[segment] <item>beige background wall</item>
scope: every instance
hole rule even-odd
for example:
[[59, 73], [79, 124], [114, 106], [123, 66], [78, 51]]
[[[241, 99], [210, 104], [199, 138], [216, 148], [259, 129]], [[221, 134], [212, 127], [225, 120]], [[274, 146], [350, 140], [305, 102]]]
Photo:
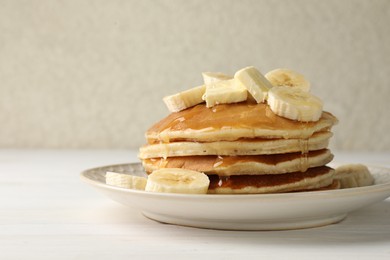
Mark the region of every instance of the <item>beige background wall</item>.
[[383, 0], [363, 1], [313, 1], [309, 0], [287, 1], [213, 1], [203, 0], [181, 1], [177, 0], [135, 1], [0, 1], [0, 148], [135, 148], [144, 143], [144, 132], [152, 123], [168, 114], [161, 97], [201, 84], [201, 71], [221, 71], [232, 73], [244, 66], [255, 65], [264, 72], [280, 67], [292, 68], [305, 74], [312, 83], [312, 91], [324, 100], [327, 109], [339, 117], [341, 123], [336, 127], [332, 147], [342, 150], [355, 150], [390, 151], [390, 1]]

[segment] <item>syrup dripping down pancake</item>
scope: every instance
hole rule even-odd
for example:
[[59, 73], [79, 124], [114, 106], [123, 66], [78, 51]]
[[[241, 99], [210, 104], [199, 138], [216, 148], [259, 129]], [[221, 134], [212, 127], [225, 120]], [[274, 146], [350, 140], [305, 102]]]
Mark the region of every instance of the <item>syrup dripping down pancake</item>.
[[306, 153], [313, 150], [318, 150], [327, 148], [332, 133], [327, 131], [328, 132], [319, 132], [307, 139], [253, 139], [251, 140], [247, 139], [236, 141], [223, 141], [203, 143], [195, 142], [177, 142], [146, 145], [140, 148], [139, 158], [143, 159], [152, 158], [181, 156], [202, 155], [217, 155], [226, 156], [245, 155], [276, 154], [298, 152]]
[[153, 158], [143, 160], [143, 166], [148, 173], [161, 168], [180, 168], [198, 171], [208, 174], [216, 174], [220, 176], [241, 175], [274, 174], [282, 174], [297, 171], [305, 171], [309, 168], [321, 166], [330, 162], [333, 158], [333, 156], [329, 150], [325, 149], [323, 150], [311, 151], [306, 154], [300, 153], [302, 152], [270, 155], [233, 156], [219, 156], [215, 155], [203, 156], [171, 157], [165, 158]]
[[223, 104], [212, 108], [208, 108], [203, 104], [192, 107], [176, 113], [172, 113], [150, 128], [145, 134], [149, 144], [164, 142], [164, 143], [187, 140], [197, 142], [233, 141], [243, 138], [296, 138], [306, 139], [311, 136], [316, 132], [323, 131], [329, 129], [339, 121], [331, 114], [327, 112], [323, 112], [319, 121], [313, 122], [301, 122], [288, 119], [278, 116], [272, 112], [268, 105], [262, 103], [256, 104], [249, 102], [242, 102], [234, 104]]

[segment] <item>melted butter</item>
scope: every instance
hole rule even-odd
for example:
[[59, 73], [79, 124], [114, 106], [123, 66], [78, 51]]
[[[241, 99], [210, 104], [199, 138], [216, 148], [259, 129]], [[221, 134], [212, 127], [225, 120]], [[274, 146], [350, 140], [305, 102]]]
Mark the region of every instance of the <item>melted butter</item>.
[[272, 130], [293, 130], [297, 129], [302, 131], [302, 136], [306, 138], [309, 132], [307, 129], [313, 127], [316, 122], [301, 122], [292, 120], [278, 116], [272, 112], [268, 105], [263, 103], [257, 104], [249, 102], [240, 102], [242, 103], [230, 104], [222, 104], [209, 109], [203, 104], [198, 105], [193, 107], [176, 113], [172, 113], [150, 128], [147, 132], [154, 133], [160, 133], [165, 130], [174, 131], [184, 131], [189, 129], [198, 130], [209, 128], [217, 129], [228, 128], [244, 128], [251, 129], [258, 128]]

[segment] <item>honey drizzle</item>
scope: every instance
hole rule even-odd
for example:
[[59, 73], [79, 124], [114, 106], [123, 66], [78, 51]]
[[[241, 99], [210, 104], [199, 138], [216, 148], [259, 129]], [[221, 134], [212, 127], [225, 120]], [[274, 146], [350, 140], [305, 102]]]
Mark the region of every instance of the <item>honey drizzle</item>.
[[[171, 114], [157, 123], [148, 130], [148, 133], [157, 133], [159, 139], [165, 143], [169, 142], [169, 138], [165, 136], [164, 131], [184, 131], [189, 129], [198, 130], [211, 128], [215, 130], [225, 128], [237, 128], [254, 129], [258, 128], [270, 130], [301, 130], [301, 138], [306, 138], [312, 134], [311, 129], [317, 122], [301, 122], [287, 119], [276, 115], [272, 111], [267, 105], [262, 103], [256, 104], [242, 102], [240, 103], [226, 105], [222, 104], [210, 109], [203, 104], [175, 113]], [[287, 131], [286, 134], [285, 138], [289, 138]]]
[[305, 138], [307, 139], [299, 139], [299, 144], [301, 152], [300, 159], [300, 171], [303, 172], [307, 171], [308, 167], [309, 167], [308, 160], [309, 144], [308, 146], [309, 138]]
[[307, 165], [310, 158], [323, 155], [328, 152], [325, 148], [321, 150], [308, 151], [306, 156], [307, 158], [300, 152], [283, 154], [263, 155], [223, 156], [207, 155], [209, 156], [198, 156], [170, 157], [165, 159], [161, 157], [159, 158], [152, 158], [143, 160], [149, 164], [159, 168], [165, 167], [170, 168], [184, 168], [193, 170], [202, 171], [208, 172], [213, 170], [213, 168], [224, 167], [228, 167], [233, 165], [237, 163], [246, 163], [250, 162], [255, 163], [261, 163], [269, 165], [275, 165], [279, 163], [295, 160], [300, 160], [303, 156], [302, 163], [304, 166], [307, 160]]

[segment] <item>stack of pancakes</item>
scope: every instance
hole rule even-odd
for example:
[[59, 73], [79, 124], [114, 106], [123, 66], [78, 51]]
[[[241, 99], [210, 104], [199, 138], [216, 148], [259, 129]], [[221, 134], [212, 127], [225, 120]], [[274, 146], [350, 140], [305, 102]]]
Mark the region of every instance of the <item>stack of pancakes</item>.
[[140, 148], [139, 156], [147, 173], [162, 168], [181, 168], [203, 172], [208, 175], [210, 180], [209, 193], [270, 193], [338, 188], [333, 179], [334, 169], [324, 166], [332, 160], [333, 156], [327, 147], [332, 134], [330, 129], [338, 121], [333, 115], [324, 111], [319, 121], [313, 122], [300, 122], [281, 117], [273, 113], [267, 104], [247, 101], [239, 103], [218, 105], [212, 108], [207, 108], [204, 103], [169, 115], [154, 125], [146, 132], [147, 144]]

